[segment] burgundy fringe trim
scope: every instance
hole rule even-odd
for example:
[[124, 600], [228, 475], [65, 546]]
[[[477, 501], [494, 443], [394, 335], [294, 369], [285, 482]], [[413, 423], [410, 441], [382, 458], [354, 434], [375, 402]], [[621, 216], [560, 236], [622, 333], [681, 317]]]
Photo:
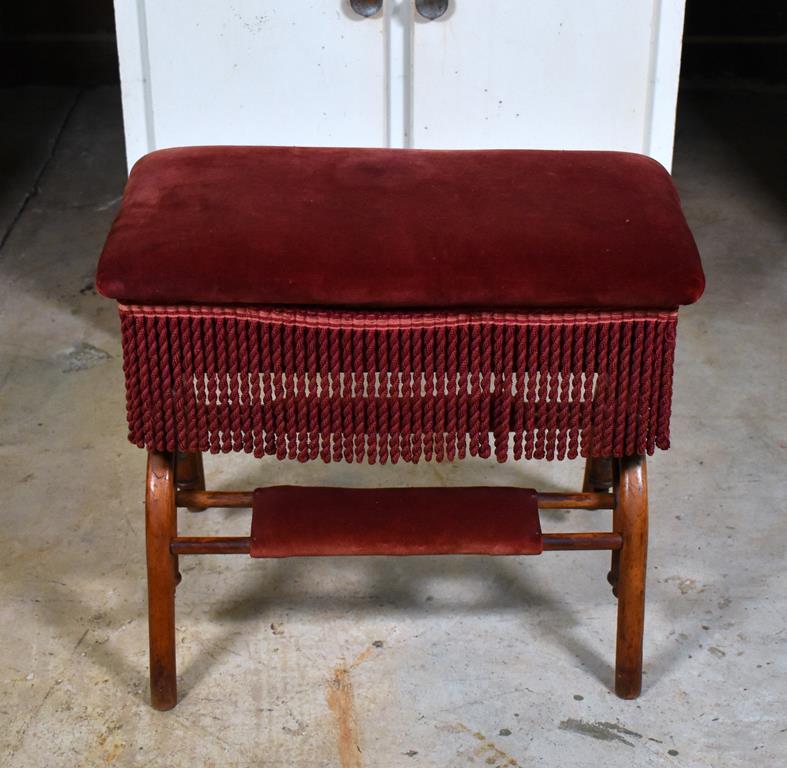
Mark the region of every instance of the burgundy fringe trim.
[[225, 452], [240, 451], [285, 459], [385, 463], [453, 460], [464, 456], [562, 459], [580, 456], [619, 456], [668, 448], [676, 312], [523, 313], [386, 313], [240, 308], [120, 306], [130, 441], [139, 446], [164, 450]]

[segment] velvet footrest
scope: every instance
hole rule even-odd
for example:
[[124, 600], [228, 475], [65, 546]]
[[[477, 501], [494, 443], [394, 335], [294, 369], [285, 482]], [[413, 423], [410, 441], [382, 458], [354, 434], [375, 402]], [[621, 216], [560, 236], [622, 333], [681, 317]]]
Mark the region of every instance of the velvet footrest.
[[541, 554], [543, 547], [535, 490], [505, 487], [351, 489], [346, 488], [275, 486], [254, 491], [250, 553], [252, 557], [322, 556], [331, 555], [427, 555], [450, 554], [518, 555]]

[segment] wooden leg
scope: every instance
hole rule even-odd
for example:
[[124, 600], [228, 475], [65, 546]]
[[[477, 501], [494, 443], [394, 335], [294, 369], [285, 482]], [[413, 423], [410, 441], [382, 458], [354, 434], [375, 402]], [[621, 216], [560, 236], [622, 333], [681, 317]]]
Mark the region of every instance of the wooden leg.
[[[598, 457], [588, 457], [586, 460], [583, 483], [583, 492], [593, 492], [598, 493], [607, 492], [617, 484], [618, 462], [608, 458]], [[619, 551], [613, 551], [611, 557], [611, 566], [606, 578], [612, 587], [613, 594], [617, 597], [617, 585], [619, 570]], [[614, 525], [613, 528], [617, 533], [620, 529], [620, 525]]]
[[201, 452], [189, 452], [177, 451], [176, 482], [178, 488], [184, 490], [205, 490], [205, 482], [202, 457]]
[[608, 492], [613, 484], [613, 462], [610, 458], [588, 457], [586, 460], [583, 484], [583, 492]]
[[[611, 559], [610, 570], [607, 575], [607, 580], [612, 587], [613, 596], [618, 597], [618, 586], [620, 570], [620, 550], [614, 550], [611, 554]], [[620, 505], [616, 503], [613, 509], [613, 519], [612, 526], [614, 531], [621, 534], [623, 525], [620, 509]], [[612, 462], [613, 482], [613, 489], [616, 495], [620, 482], [620, 462], [616, 460]]]
[[177, 702], [175, 640], [175, 592], [178, 568], [177, 559], [170, 551], [170, 542], [177, 534], [177, 525], [175, 491], [175, 458], [169, 453], [150, 451], [148, 457], [146, 503], [146, 534], [150, 659], [151, 705], [158, 710], [170, 710]]
[[620, 459], [617, 499], [613, 522], [616, 531], [622, 535], [623, 542], [619, 553], [617, 587], [618, 604], [615, 691], [618, 696], [625, 699], [635, 699], [641, 691], [647, 547], [648, 520], [646, 460], [644, 456], [633, 456]]
[[[186, 452], [178, 451], [176, 461], [176, 485], [179, 490], [200, 491], [205, 491], [205, 481], [202, 456], [201, 452]], [[204, 511], [205, 507], [189, 507], [189, 511], [194, 512]]]

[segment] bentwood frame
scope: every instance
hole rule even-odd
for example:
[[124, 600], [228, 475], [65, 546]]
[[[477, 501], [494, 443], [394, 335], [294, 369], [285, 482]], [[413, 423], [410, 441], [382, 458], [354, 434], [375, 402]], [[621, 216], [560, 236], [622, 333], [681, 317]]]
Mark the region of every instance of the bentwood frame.
[[[582, 493], [538, 493], [538, 509], [612, 510], [612, 531], [543, 534], [543, 551], [588, 550], [607, 550], [611, 552], [611, 566], [608, 577], [618, 601], [615, 677], [615, 693], [623, 699], [637, 698], [641, 691], [648, 519], [646, 459], [643, 454], [616, 459], [588, 458]], [[151, 704], [158, 710], [170, 710], [177, 702], [175, 627], [175, 591], [180, 579], [177, 559], [182, 555], [209, 554], [249, 554], [250, 537], [182, 537], [177, 533], [177, 508], [184, 507], [196, 512], [211, 508], [246, 508], [252, 506], [252, 493], [244, 491], [206, 491], [201, 453], [148, 452], [146, 506], [146, 540], [149, 610]]]

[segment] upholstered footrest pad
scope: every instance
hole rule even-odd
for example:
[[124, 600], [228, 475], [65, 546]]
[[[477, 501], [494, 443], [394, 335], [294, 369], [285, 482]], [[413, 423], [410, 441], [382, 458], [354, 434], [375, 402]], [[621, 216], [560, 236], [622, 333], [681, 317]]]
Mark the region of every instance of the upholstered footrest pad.
[[541, 554], [542, 540], [535, 490], [501, 487], [353, 489], [322, 487], [277, 486], [256, 489], [254, 495], [250, 553], [252, 557], [322, 556], [331, 555], [427, 555], [452, 554], [515, 555]]

